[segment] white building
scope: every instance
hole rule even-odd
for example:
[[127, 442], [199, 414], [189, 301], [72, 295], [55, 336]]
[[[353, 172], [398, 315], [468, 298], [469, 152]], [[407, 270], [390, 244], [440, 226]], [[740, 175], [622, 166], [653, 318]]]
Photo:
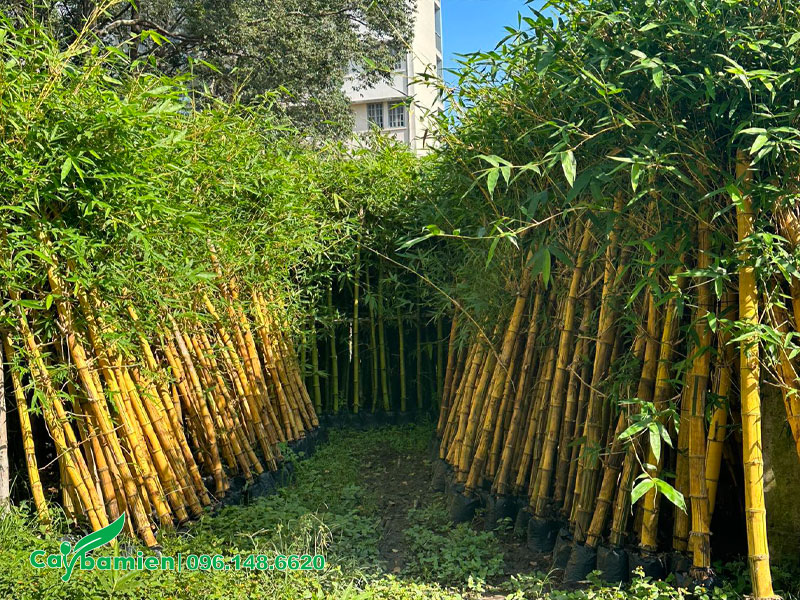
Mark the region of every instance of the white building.
[[417, 0], [414, 28], [414, 35], [410, 51], [398, 60], [391, 78], [367, 89], [359, 82], [357, 74], [352, 74], [346, 83], [344, 90], [350, 99], [355, 118], [354, 132], [365, 132], [375, 127], [407, 144], [418, 154], [423, 154], [431, 148], [433, 141], [429, 133], [431, 114], [444, 109], [438, 89], [426, 82], [416, 81], [419, 75], [436, 73], [441, 80], [443, 59], [442, 49], [441, 0]]

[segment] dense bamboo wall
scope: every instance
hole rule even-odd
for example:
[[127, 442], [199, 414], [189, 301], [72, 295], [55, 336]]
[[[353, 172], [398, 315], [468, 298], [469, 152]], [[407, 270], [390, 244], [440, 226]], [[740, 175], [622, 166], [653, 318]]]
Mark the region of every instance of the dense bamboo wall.
[[[126, 513], [128, 531], [149, 546], [157, 545], [155, 533], [200, 516], [205, 507], [224, 498], [234, 476], [250, 482], [264, 473], [280, 469], [283, 458], [279, 444], [300, 440], [319, 425], [313, 403], [302, 379], [299, 362], [281, 301], [267, 290], [240, 290], [236, 279], [226, 274], [211, 252], [218, 284], [213, 291], [199, 291], [185, 313], [159, 314], [159, 324], [143, 324], [132, 301], [125, 301], [126, 310], [111, 321], [103, 301], [93, 290], [71, 282], [74, 265], [62, 265], [43, 236], [49, 288], [24, 294], [9, 289], [15, 328], [3, 331], [3, 361], [9, 370], [21, 440], [9, 440], [24, 447], [24, 464], [40, 523], [47, 526], [51, 517], [40, 474], [48, 468], [39, 461], [52, 445], [58, 465], [58, 480], [46, 482], [60, 489], [62, 507], [69, 520], [86, 521], [95, 530]], [[51, 338], [33, 332], [32, 322], [54, 317]], [[117, 342], [121, 330], [134, 331], [134, 348]], [[32, 300], [38, 296], [50, 298], [41, 306]], [[32, 427], [42, 418], [45, 429]]]
[[[555, 266], [550, 282], [532, 271], [531, 253], [515, 276], [508, 311], [478, 324], [457, 308], [452, 323], [437, 433], [440, 441], [439, 457], [451, 466], [455, 493], [467, 499], [489, 492], [496, 498], [522, 498], [529, 542], [533, 549], [550, 553], [557, 541], [572, 548], [554, 556], [571, 580], [582, 579], [612, 551], [633, 550], [630, 566], [641, 564], [653, 574], [663, 574], [662, 552], [689, 555], [688, 571], [696, 581], [712, 581], [714, 508], [726, 501], [726, 520], [734, 510], [738, 524], [718, 520], [722, 540], [731, 540], [730, 530], [746, 530], [753, 579], [769, 578], [759, 391], [776, 383], [782, 391], [786, 419], [797, 441], [796, 373], [787, 349], [777, 353], [777, 381], [770, 378], [773, 364], [749, 335], [732, 339], [733, 324], [762, 324], [785, 334], [800, 324], [800, 312], [790, 315], [758, 297], [751, 261], [743, 255], [738, 280], [716, 293], [706, 275], [712, 263], [710, 222], [701, 217], [689, 237], [688, 253], [664, 262], [662, 255], [622, 243], [621, 234], [626, 224], [619, 195], [610, 213], [617, 216], [614, 226], [604, 235], [587, 219], [567, 226], [571, 263]], [[739, 240], [752, 235], [752, 213], [748, 201], [738, 204]], [[798, 217], [788, 210], [781, 214], [783, 235], [792, 240]], [[717, 492], [722, 468], [728, 486], [727, 498]], [[741, 510], [736, 498], [743, 487], [746, 499]], [[643, 277], [632, 276], [631, 265], [639, 265]], [[731, 548], [720, 547], [721, 554], [730, 556]], [[792, 293], [794, 310], [800, 306]]]

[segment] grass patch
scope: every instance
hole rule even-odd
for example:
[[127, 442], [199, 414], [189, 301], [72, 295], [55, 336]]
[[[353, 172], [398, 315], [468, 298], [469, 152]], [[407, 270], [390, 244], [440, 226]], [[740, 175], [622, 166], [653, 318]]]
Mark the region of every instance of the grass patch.
[[[502, 549], [497, 532], [478, 532], [467, 524], [450, 524], [441, 496], [408, 511], [408, 527], [403, 536], [407, 551], [402, 574], [388, 575], [380, 558], [381, 518], [375, 491], [364, 484], [365, 466], [388, 447], [406, 459], [423, 461], [431, 433], [431, 427], [397, 427], [367, 432], [332, 432], [330, 442], [318, 448], [311, 458], [298, 462], [295, 483], [249, 505], [227, 507], [192, 524], [186, 531], [161, 534], [164, 555], [219, 554], [228, 557], [238, 554], [324, 554], [327, 566], [323, 571], [289, 572], [115, 572], [76, 571], [68, 583], [60, 582], [61, 569], [34, 569], [28, 562], [30, 551], [39, 548], [54, 554], [66, 532], [61, 518], [50, 533], [39, 532], [29, 506], [17, 507], [0, 520], [0, 598], [19, 600], [96, 600], [105, 598], [155, 600], [244, 600], [268, 598], [284, 600], [332, 598], [346, 600], [478, 599], [489, 593], [514, 600], [531, 599], [574, 600], [679, 600], [688, 595], [662, 582], [637, 581], [626, 589], [597, 583], [588, 589], [568, 592], [555, 591], [546, 573], [518, 574], [500, 580], [504, 570]], [[738, 597], [737, 590], [728, 588], [709, 595], [716, 600]], [[142, 548], [125, 538], [121, 547]], [[104, 548], [97, 555], [114, 554], [111, 548]]]

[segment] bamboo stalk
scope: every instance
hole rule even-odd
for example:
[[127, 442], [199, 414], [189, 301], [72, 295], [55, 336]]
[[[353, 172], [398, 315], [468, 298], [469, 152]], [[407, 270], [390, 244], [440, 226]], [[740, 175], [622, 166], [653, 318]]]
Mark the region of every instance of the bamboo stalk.
[[579, 289], [586, 266], [588, 251], [592, 236], [590, 224], [588, 220], [584, 225], [584, 229], [571, 280], [564, 310], [563, 323], [559, 337], [555, 376], [552, 386], [546, 428], [547, 436], [539, 469], [541, 475], [539, 487], [532, 493], [536, 500], [534, 513], [538, 517], [543, 518], [552, 499], [551, 488], [555, 469], [561, 422], [568, 375], [568, 363], [572, 355], [572, 346], [574, 334], [576, 310]]
[[435, 397], [440, 403], [444, 394], [444, 381], [445, 377], [444, 368], [445, 363], [444, 356], [444, 330], [441, 316], [435, 319], [436, 333], [436, 341], [435, 345], [436, 349], [436, 388]]
[[415, 349], [416, 359], [415, 380], [415, 384], [417, 404], [417, 410], [422, 411], [423, 401], [422, 374], [422, 336], [421, 313], [418, 304], [418, 308], [416, 318], [416, 340]]
[[385, 335], [384, 310], [383, 303], [383, 265], [381, 264], [379, 268], [378, 281], [377, 306], [378, 330], [378, 341], [379, 359], [381, 383], [383, 407], [385, 412], [389, 412], [391, 408], [390, 392], [387, 371], [387, 349]]
[[[671, 291], [672, 295], [667, 302], [664, 312], [664, 324], [662, 332], [653, 402], [656, 411], [663, 410], [672, 391], [671, 378], [670, 374], [672, 357], [679, 328], [680, 315], [677, 299], [685, 284], [685, 280], [681, 277]], [[660, 496], [652, 489], [645, 494], [641, 504], [642, 516], [642, 523], [640, 537], [640, 547], [647, 552], [654, 552], [657, 548], [657, 532]], [[653, 449], [649, 447], [646, 465], [647, 472], [653, 477], [657, 477], [661, 466], [661, 460], [656, 460]], [[683, 270], [681, 266], [677, 268], [676, 273]]]
[[576, 437], [579, 392], [580, 388], [579, 369], [584, 362], [587, 351], [587, 337], [591, 318], [592, 304], [592, 293], [587, 293], [584, 299], [582, 315], [578, 333], [578, 338], [570, 367], [570, 372], [565, 403], [565, 408], [559, 437], [561, 441], [559, 448], [553, 499], [556, 504], [563, 507], [566, 494], [572, 449], [570, 445]]
[[229, 333], [219, 319], [215, 309], [208, 298], [204, 297], [206, 308], [211, 316], [215, 319], [214, 324], [225, 351], [224, 355], [231, 366], [231, 372], [234, 373], [245, 399], [245, 404], [250, 414], [249, 421], [254, 429], [255, 436], [258, 441], [268, 465], [272, 469], [276, 469], [275, 456], [272, 447], [278, 440], [277, 434], [271, 421], [263, 412], [250, 380], [242, 365]]
[[358, 414], [360, 409], [361, 399], [360, 369], [359, 352], [359, 303], [360, 281], [360, 267], [361, 269], [360, 247], [357, 247], [354, 271], [353, 292], [353, 316], [352, 325], [353, 347], [352, 353], [353, 361], [353, 401], [352, 410], [354, 414]]
[[27, 472], [39, 523], [46, 528], [50, 526], [51, 521], [47, 504], [45, 499], [36, 456], [28, 405], [21, 382], [19, 372], [12, 363], [14, 352], [9, 331], [2, 331], [6, 361], [11, 365], [10, 372], [20, 426]]
[[[757, 600], [774, 597], [769, 561], [763, 479], [763, 464], [761, 434], [761, 403], [759, 385], [758, 345], [747, 342], [740, 342], [740, 383], [746, 518], [749, 558], [753, 596]], [[750, 254], [744, 243], [753, 234], [755, 217], [751, 199], [746, 190], [751, 180], [750, 163], [744, 152], [738, 151], [735, 176], [742, 182], [743, 191], [736, 201], [738, 241], [740, 245], [739, 288], [739, 318], [742, 323], [752, 326], [758, 324], [758, 294], [754, 268], [750, 263]]]
[[74, 487], [76, 492], [88, 515], [92, 528], [97, 530], [108, 525], [107, 516], [103, 505], [90, 481], [88, 468], [80, 452], [78, 443], [48, 372], [39, 347], [35, 340], [26, 316], [20, 304], [20, 294], [14, 289], [9, 291], [12, 300], [17, 303], [18, 326], [31, 359], [31, 374], [36, 387], [42, 391], [44, 399], [42, 410], [49, 432], [55, 444], [57, 453], [63, 462], [66, 477]]
[[[61, 278], [56, 271], [54, 258], [50, 256], [52, 264], [48, 265], [48, 278], [55, 298], [55, 302], [71, 355], [86, 393], [87, 405], [92, 413], [103, 439], [104, 451], [108, 453], [106, 458], [109, 464], [114, 463], [118, 467], [127, 499], [128, 506], [132, 513], [136, 524], [136, 530], [143, 542], [149, 547], [157, 545], [150, 523], [133, 477], [126, 461], [106, 408], [106, 402], [101, 389], [95, 387], [95, 381], [90, 371], [85, 350], [76, 336], [71, 306], [65, 299], [65, 289]], [[23, 333], [30, 352], [36, 352], [32, 334], [28, 328], [24, 315], [20, 315], [20, 321], [25, 321], [25, 329]], [[99, 521], [101, 527], [107, 525], [107, 519]], [[44, 368], [39, 366], [40, 375], [44, 376]], [[83, 501], [87, 508], [93, 503], [87, 501]], [[43, 238], [44, 245], [49, 248], [49, 242]]]
[[527, 489], [532, 493], [532, 486], [528, 483], [535, 481], [537, 473], [535, 456], [536, 450], [537, 433], [539, 428], [539, 424], [546, 415], [547, 397], [546, 390], [555, 370], [556, 352], [555, 346], [551, 345], [547, 348], [537, 379], [537, 386], [535, 387], [528, 428], [523, 437], [525, 441], [520, 462], [517, 468], [517, 475], [513, 489], [518, 492]]
[[[693, 564], [695, 576], [703, 579], [707, 577], [711, 559], [709, 507], [705, 473], [706, 445], [705, 416], [706, 396], [709, 378], [712, 334], [708, 321], [712, 305], [710, 282], [706, 279], [698, 285], [698, 306], [696, 326], [699, 356], [694, 357], [689, 429], [689, 486], [692, 522], [690, 547], [693, 553]], [[698, 227], [698, 269], [707, 270], [711, 267], [710, 250], [710, 234], [708, 224], [702, 215]]]
[[[477, 446], [477, 451], [473, 457], [466, 484], [466, 490], [470, 492], [474, 491], [479, 483], [488, 454], [489, 448], [489, 443], [496, 420], [498, 404], [503, 394], [506, 378], [510, 376], [510, 363], [532, 284], [531, 271], [530, 266], [525, 266], [519, 283], [513, 310], [503, 338], [500, 356], [493, 371], [487, 404], [487, 416], [484, 420]], [[533, 251], [529, 251], [524, 264], [529, 265]]]
[[331, 385], [332, 395], [330, 408], [334, 414], [338, 414], [339, 408], [339, 378], [338, 355], [336, 345], [336, 330], [335, 315], [332, 297], [332, 282], [327, 291], [327, 304], [329, 316], [331, 323], [331, 330], [329, 334], [331, 371]]
[[448, 345], [447, 358], [447, 364], [444, 379], [442, 396], [440, 398], [440, 409], [439, 418], [437, 426], [437, 434], [441, 439], [449, 414], [451, 403], [451, 389], [453, 385], [456, 357], [456, 334], [458, 330], [458, 323], [457, 314], [455, 311], [452, 319]]
[[[735, 359], [734, 349], [730, 342], [730, 331], [726, 328], [721, 328], [718, 333], [718, 343], [716, 373], [714, 385], [714, 392], [717, 404], [713, 412], [708, 430], [705, 468], [706, 486], [708, 494], [708, 519], [710, 523], [714, 511], [724, 444], [726, 435], [732, 378], [732, 366]], [[723, 297], [721, 305], [721, 317], [735, 321], [737, 316], [736, 297], [733, 292], [726, 292]]]
[[[614, 340], [614, 330], [615, 313], [610, 300], [618, 269], [623, 264], [616, 264], [617, 247], [619, 239], [619, 229], [621, 219], [617, 218], [617, 224], [610, 234], [608, 246], [605, 254], [603, 288], [600, 301], [600, 314], [598, 320], [597, 338], [585, 430], [585, 441], [579, 467], [579, 485], [576, 484], [580, 492], [575, 523], [575, 540], [583, 543], [593, 512], [599, 465], [596, 454], [600, 449], [602, 401], [597, 391], [600, 382], [605, 378], [610, 362], [610, 355]], [[616, 194], [613, 211], [617, 216], [621, 212], [623, 204], [622, 194]]]
[[178, 350], [186, 368], [194, 397], [194, 408], [198, 412], [198, 416], [210, 456], [212, 473], [215, 483], [215, 494], [219, 497], [223, 497], [227, 486], [221, 462], [214, 423], [205, 400], [202, 386], [195, 366], [182, 333], [173, 317], [168, 315], [169, 320], [172, 326], [172, 333], [177, 344]]
[[[377, 335], [376, 319], [375, 312], [375, 297], [368, 303], [369, 321], [370, 345], [371, 375], [371, 412], [375, 413], [377, 406], [380, 393], [380, 374]], [[369, 277], [369, 269], [365, 271], [366, 284], [367, 288], [372, 292]]]
[[[585, 542], [588, 547], [597, 547], [605, 529], [608, 515], [614, 500], [614, 493], [624, 460], [623, 443], [620, 437], [627, 425], [627, 417], [625, 409], [620, 411], [616, 426], [613, 432], [611, 446], [605, 459], [603, 476], [596, 502], [595, 510], [590, 523]], [[652, 402], [657, 371], [659, 350], [658, 335], [658, 312], [651, 288], [648, 288], [645, 301], [647, 308], [646, 335], [638, 340], [644, 340], [644, 349], [641, 374], [637, 387], [636, 397], [642, 402]], [[656, 262], [653, 254], [651, 261], [651, 266]], [[651, 267], [651, 277], [654, 273], [654, 267]], [[633, 355], [638, 355], [637, 349]]]
[[322, 414], [322, 397], [320, 381], [319, 366], [319, 353], [316, 326], [316, 321], [312, 319], [311, 344], [312, 378], [312, 381], [314, 393], [314, 408], [317, 414]]
[[[190, 509], [195, 516], [202, 514], [202, 510], [194, 500], [198, 499], [203, 505], [207, 505], [211, 502], [201, 476], [195, 460], [185, 436], [184, 429], [181, 424], [181, 417], [177, 414], [177, 410], [170, 394], [163, 383], [156, 380], [155, 385], [161, 403], [157, 408], [160, 414], [166, 415], [165, 423], [171, 426], [171, 434], [175, 441], [181, 458], [175, 458], [178, 462], [182, 461], [193, 485], [191, 491], [184, 489]], [[157, 372], [160, 367], [145, 336], [137, 328], [137, 334], [147, 367], [153, 373]], [[139, 321], [138, 316], [133, 306], [128, 305], [127, 309], [130, 317], [135, 323]]]
[[407, 408], [407, 387], [405, 361], [404, 325], [402, 316], [399, 310], [396, 315], [396, 320], [398, 332], [398, 348], [399, 352], [398, 361], [400, 392], [400, 412], [406, 412]]
[[509, 487], [509, 480], [513, 465], [514, 453], [519, 444], [520, 434], [523, 418], [523, 410], [528, 407], [523, 406], [526, 394], [530, 386], [530, 379], [528, 375], [534, 360], [539, 322], [538, 314], [541, 307], [543, 295], [541, 289], [537, 284], [529, 321], [524, 353], [522, 359], [522, 364], [514, 392], [513, 410], [510, 419], [509, 429], [505, 437], [505, 442], [499, 462], [499, 468], [493, 483], [493, 488], [497, 494], [502, 495], [507, 494]]

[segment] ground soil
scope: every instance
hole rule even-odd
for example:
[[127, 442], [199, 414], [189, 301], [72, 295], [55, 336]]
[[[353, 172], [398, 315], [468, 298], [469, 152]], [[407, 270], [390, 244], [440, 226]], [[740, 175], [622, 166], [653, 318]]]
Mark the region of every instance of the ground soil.
[[[409, 525], [407, 513], [409, 509], [430, 504], [438, 494], [431, 489], [432, 463], [426, 450], [399, 452], [387, 444], [377, 452], [369, 463], [364, 465], [364, 486], [376, 495], [381, 518], [382, 536], [379, 546], [381, 559], [386, 562], [388, 573], [401, 574], [406, 560], [408, 549], [404, 534]], [[525, 540], [516, 539], [511, 532], [498, 532], [496, 534], [504, 553], [507, 575], [489, 583], [497, 585], [514, 574], [549, 570], [549, 556], [530, 552], [525, 545]], [[484, 524], [479, 512], [471, 525], [477, 529], [483, 529]]]
[[410, 509], [426, 505], [433, 501], [435, 495], [430, 488], [431, 465], [424, 452], [407, 452], [399, 453], [387, 444], [378, 452], [371, 463], [364, 465], [364, 485], [376, 495], [381, 516], [382, 535], [379, 547], [381, 559], [386, 562], [388, 571], [394, 573], [402, 573], [407, 550], [404, 533], [409, 526], [407, 514]]

